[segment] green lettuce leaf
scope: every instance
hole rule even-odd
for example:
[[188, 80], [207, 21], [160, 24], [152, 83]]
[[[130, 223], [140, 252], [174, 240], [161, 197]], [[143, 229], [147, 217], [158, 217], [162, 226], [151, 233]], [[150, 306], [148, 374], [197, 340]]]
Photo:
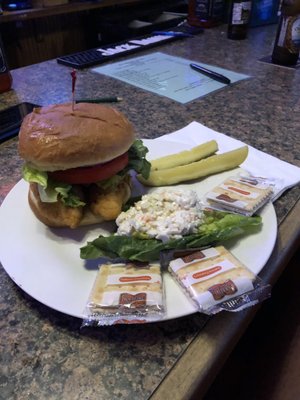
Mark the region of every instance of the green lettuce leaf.
[[45, 188], [47, 187], [48, 181], [48, 176], [47, 172], [43, 171], [40, 171], [32, 167], [27, 163], [26, 162], [23, 166], [22, 171], [22, 175], [24, 179], [28, 182], [38, 183], [40, 185]]
[[141, 139], [136, 139], [128, 151], [129, 161], [126, 167], [117, 174], [105, 180], [98, 182], [97, 185], [105, 190], [115, 190], [120, 183], [128, 176], [129, 171], [134, 170], [137, 174], [141, 174], [146, 180], [149, 177], [151, 165], [149, 161], [146, 160], [146, 155], [149, 150], [143, 143]]
[[42, 202], [57, 202], [59, 194], [63, 203], [67, 206], [71, 207], [75, 207], [84, 206], [85, 204], [76, 193], [74, 193], [72, 186], [68, 184], [54, 181], [48, 178], [48, 174], [44, 171], [40, 171], [32, 167], [27, 163], [25, 163], [22, 170], [23, 177], [27, 182], [31, 182], [39, 184], [39, 192]]
[[55, 189], [60, 195], [62, 201], [66, 206], [75, 208], [76, 207], [83, 206], [87, 203], [81, 201], [80, 197], [73, 192], [73, 190], [72, 185], [67, 185], [64, 187], [60, 186], [59, 188], [58, 185]]
[[161, 250], [194, 248], [217, 244], [246, 233], [250, 232], [251, 227], [256, 227], [261, 225], [261, 216], [248, 217], [239, 215], [215, 211], [205, 211], [205, 216], [204, 221], [199, 228], [198, 232], [194, 234], [185, 236], [179, 239], [172, 239], [165, 243], [155, 239], [145, 239], [134, 237], [115, 235], [105, 237], [101, 235], [99, 237], [88, 243], [80, 249], [80, 257], [83, 259], [94, 259], [102, 257], [111, 258], [122, 258], [130, 260], [148, 262], [158, 260]]
[[112, 176], [112, 177], [96, 183], [97, 185], [105, 190], [115, 190], [125, 177], [125, 175], [123, 176], [117, 174], [117, 175]]
[[144, 145], [142, 140], [138, 139], [136, 139], [130, 148], [128, 154], [129, 152], [129, 163], [126, 168], [126, 171], [133, 170], [134, 170], [139, 174], [140, 174], [146, 179], [149, 177], [151, 165], [149, 161], [146, 159], [146, 155], [149, 151], [147, 147], [145, 146]]

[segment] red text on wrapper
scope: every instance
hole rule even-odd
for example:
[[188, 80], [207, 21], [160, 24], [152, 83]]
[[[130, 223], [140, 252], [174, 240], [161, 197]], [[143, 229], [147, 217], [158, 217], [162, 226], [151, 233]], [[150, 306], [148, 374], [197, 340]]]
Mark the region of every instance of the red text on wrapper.
[[212, 268], [197, 272], [192, 275], [193, 279], [197, 280], [202, 278], [216, 273], [222, 270], [222, 267], [220, 266], [214, 266]]
[[120, 306], [122, 306], [126, 308], [144, 308], [146, 305], [146, 297], [147, 297], [146, 293], [141, 292], [134, 295], [135, 294], [125, 293], [121, 293], [120, 296], [119, 302]]
[[226, 296], [232, 295], [238, 291], [237, 287], [233, 281], [229, 279], [229, 280], [226, 281], [222, 283], [216, 284], [207, 289], [212, 295], [214, 299], [214, 300], [218, 301], [225, 297]]

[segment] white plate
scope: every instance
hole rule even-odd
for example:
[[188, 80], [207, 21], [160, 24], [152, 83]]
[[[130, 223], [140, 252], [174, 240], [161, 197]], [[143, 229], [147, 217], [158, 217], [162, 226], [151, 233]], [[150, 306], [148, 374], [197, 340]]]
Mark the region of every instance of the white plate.
[[[32, 213], [27, 201], [28, 185], [25, 181], [20, 180], [7, 196], [0, 209], [0, 255], [3, 266], [8, 274], [21, 289], [40, 302], [56, 310], [69, 315], [82, 318], [85, 305], [97, 272], [95, 260], [87, 262], [80, 259], [80, 248], [100, 234], [108, 233], [113, 231], [114, 225], [109, 223], [98, 227], [85, 227], [74, 230], [66, 229], [49, 229], [37, 220]], [[256, 274], [263, 268], [271, 253], [277, 236], [277, 226], [276, 215], [272, 204], [268, 204], [262, 211], [263, 225], [260, 231], [230, 242], [230, 250], [247, 266]], [[166, 273], [164, 277], [165, 281], [167, 309], [166, 320], [188, 315], [196, 312], [196, 308], [185, 296], [170, 276]], [[149, 159], [157, 158], [162, 155], [177, 152], [190, 146], [172, 142], [160, 142], [149, 140], [144, 140], [150, 151]], [[197, 183], [181, 185], [196, 190], [200, 196], [219, 183], [226, 177], [236, 173], [236, 170], [212, 176]]]

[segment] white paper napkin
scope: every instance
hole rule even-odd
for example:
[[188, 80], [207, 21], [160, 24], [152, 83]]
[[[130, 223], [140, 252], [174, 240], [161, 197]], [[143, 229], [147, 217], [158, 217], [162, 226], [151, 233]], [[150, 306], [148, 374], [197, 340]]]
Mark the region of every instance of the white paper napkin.
[[[273, 181], [275, 185], [274, 190], [274, 195], [272, 200], [275, 201], [287, 189], [300, 183], [300, 168], [254, 148], [254, 147], [248, 145], [249, 152], [247, 158], [243, 164], [241, 164], [241, 168], [250, 174], [256, 176], [266, 177]], [[166, 141], [187, 144], [192, 147], [210, 140], [216, 140], [219, 148], [219, 154], [245, 145], [245, 143], [227, 136], [226, 135], [213, 130], [195, 121], [185, 127], [177, 131], [160, 137], [153, 140], [158, 141]]]

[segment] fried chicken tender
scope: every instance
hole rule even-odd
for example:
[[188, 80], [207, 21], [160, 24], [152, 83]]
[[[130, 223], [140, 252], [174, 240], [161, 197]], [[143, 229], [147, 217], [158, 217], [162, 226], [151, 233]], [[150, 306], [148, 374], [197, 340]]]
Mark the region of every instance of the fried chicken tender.
[[94, 214], [102, 216], [104, 220], [112, 220], [116, 219], [119, 214], [121, 213], [122, 205], [122, 200], [118, 192], [114, 192], [112, 193], [104, 194], [99, 196], [97, 202], [91, 204], [90, 208]]
[[[60, 199], [59, 198], [58, 205], [58, 209], [60, 214], [60, 218], [65, 224], [71, 228], [77, 228], [80, 223], [83, 217], [84, 210], [83, 206], [73, 207], [69, 207], [64, 205]], [[73, 190], [76, 195], [83, 201], [84, 201], [84, 196], [85, 198], [82, 188], [78, 185], [73, 185]]]
[[129, 186], [126, 182], [122, 182], [114, 191], [110, 192], [101, 191], [96, 185], [91, 188], [90, 195], [91, 199], [90, 208], [93, 213], [102, 217], [106, 221], [115, 220], [122, 210], [122, 206], [127, 199], [128, 195]]
[[62, 223], [71, 228], [75, 228], [78, 227], [83, 215], [83, 207], [67, 207], [60, 201], [55, 203], [55, 207], [58, 218]]
[[31, 182], [30, 186], [29, 197], [29, 203], [33, 211], [39, 219], [47, 225], [54, 227], [62, 226], [67, 226], [71, 228], [76, 228], [79, 224], [82, 218], [83, 214], [83, 207], [66, 207], [59, 198], [57, 202], [49, 203], [40, 201], [40, 198], [37, 184]]

